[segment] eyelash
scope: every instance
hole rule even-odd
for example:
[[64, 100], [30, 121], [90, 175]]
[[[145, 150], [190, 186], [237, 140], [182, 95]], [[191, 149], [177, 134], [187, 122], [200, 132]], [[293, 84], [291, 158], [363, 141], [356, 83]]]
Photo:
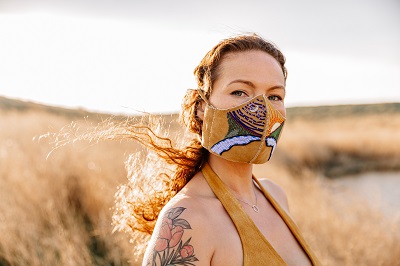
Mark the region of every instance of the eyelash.
[[[272, 95], [268, 96], [268, 99], [272, 101], [281, 101], [282, 99], [282, 97], [278, 95]], [[234, 95], [239, 97], [243, 96], [243, 94], [247, 96], [246, 92], [238, 90], [231, 92], [231, 95]], [[241, 95], [238, 95], [239, 94]]]
[[[244, 93], [246, 96], [247, 96], [246, 92], [238, 90], [234, 91], [230, 94], [232, 95], [239, 96], [239, 97], [243, 96]], [[241, 95], [238, 95], [239, 92]]]
[[[268, 99], [272, 101], [281, 101], [282, 99], [283, 98], [278, 95], [271, 95], [267, 97], [269, 98]], [[278, 99], [273, 99], [273, 98], [277, 98]]]

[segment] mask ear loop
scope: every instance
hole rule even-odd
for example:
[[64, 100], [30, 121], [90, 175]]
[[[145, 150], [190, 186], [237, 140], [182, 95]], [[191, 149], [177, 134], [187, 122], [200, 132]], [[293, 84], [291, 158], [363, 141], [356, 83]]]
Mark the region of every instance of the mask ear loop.
[[197, 91], [200, 96], [207, 104], [207, 105], [212, 106], [211, 104], [205, 95], [205, 92], [203, 90], [199, 89]]

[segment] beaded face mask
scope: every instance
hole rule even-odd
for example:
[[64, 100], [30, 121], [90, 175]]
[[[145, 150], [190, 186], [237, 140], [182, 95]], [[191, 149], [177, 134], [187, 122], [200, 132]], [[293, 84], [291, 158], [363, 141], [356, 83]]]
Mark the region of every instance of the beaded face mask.
[[276, 147], [281, 132], [284, 125], [285, 119], [267, 98], [267, 95], [260, 95], [255, 97], [244, 103], [232, 108], [226, 109], [219, 109], [211, 105], [204, 95], [203, 91], [199, 90], [200, 95], [206, 103], [202, 129], [202, 146], [212, 153], [230, 161], [257, 164], [261, 164], [267, 162], [271, 157]]

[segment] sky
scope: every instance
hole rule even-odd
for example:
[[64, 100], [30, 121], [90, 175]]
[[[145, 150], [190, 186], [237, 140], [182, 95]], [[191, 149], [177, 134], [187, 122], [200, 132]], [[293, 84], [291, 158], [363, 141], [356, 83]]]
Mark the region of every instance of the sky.
[[400, 0], [347, 0], [326, 1], [310, 0], [298, 1], [292, 0], [270, 1], [254, 0], [244, 1], [210, 0], [196, 1], [174, 0], [165, 1], [49, 0], [24, 1], [20, 0], [0, 0], [0, 96], [65, 107], [122, 114], [130, 114], [139, 111], [154, 113], [166, 113], [177, 112], [180, 108], [181, 100], [187, 89], [196, 87], [193, 70], [207, 51], [222, 39], [240, 33], [255, 32], [276, 44], [286, 56], [288, 72], [286, 107], [303, 106], [395, 102], [400, 102]]

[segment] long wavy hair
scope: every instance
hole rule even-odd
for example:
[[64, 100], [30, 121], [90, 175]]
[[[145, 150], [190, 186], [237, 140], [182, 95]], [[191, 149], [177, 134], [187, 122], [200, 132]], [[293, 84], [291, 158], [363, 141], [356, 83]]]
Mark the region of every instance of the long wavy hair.
[[147, 235], [152, 233], [159, 214], [164, 205], [182, 189], [201, 168], [208, 159], [209, 152], [201, 146], [202, 122], [197, 115], [197, 109], [201, 99], [196, 89], [203, 89], [207, 98], [211, 95], [213, 82], [219, 77], [221, 71], [220, 66], [221, 62], [227, 54], [255, 50], [265, 51], [279, 62], [286, 81], [287, 73], [285, 66], [285, 57], [275, 45], [255, 34], [243, 34], [222, 40], [206, 54], [194, 71], [198, 88], [187, 91], [183, 99], [180, 119], [186, 130], [182, 133], [185, 137], [178, 143], [167, 135], [161, 135], [160, 128], [154, 127], [154, 121], [144, 124], [128, 123], [123, 126], [123, 134], [119, 133], [119, 137], [136, 140], [148, 148], [149, 152], [145, 157], [141, 157], [136, 154], [131, 155], [127, 163], [128, 175], [128, 183], [120, 187], [116, 195], [116, 204], [113, 218], [116, 230], [132, 230], [132, 232], [141, 232]]

